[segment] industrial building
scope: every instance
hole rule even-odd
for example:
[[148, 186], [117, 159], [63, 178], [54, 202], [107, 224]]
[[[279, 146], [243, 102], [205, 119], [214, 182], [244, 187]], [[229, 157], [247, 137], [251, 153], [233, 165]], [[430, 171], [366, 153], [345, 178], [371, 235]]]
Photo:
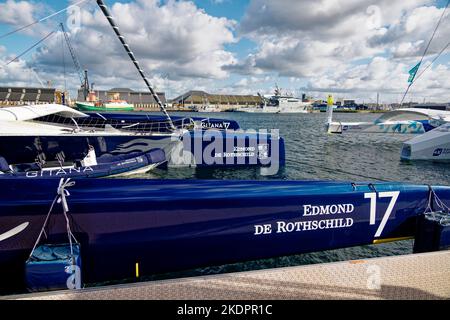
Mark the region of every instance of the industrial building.
[[56, 89], [52, 88], [12, 87], [0, 87], [0, 106], [34, 105], [37, 104], [55, 103], [57, 99], [56, 94]]
[[[94, 90], [95, 96], [99, 101], [124, 100], [128, 102], [129, 104], [133, 104], [137, 110], [150, 110], [152, 109], [159, 110], [159, 107], [150, 92], [138, 92], [128, 88], [114, 88], [110, 90]], [[83, 89], [78, 89], [78, 101], [84, 101], [84, 93]], [[166, 100], [165, 93], [161, 92], [157, 93], [163, 104], [165, 104]]]
[[223, 111], [229, 110], [241, 107], [250, 106], [257, 106], [263, 103], [262, 98], [258, 96], [248, 95], [234, 95], [212, 94], [202, 91], [190, 91], [176, 98], [171, 101], [174, 108], [185, 109], [198, 109], [205, 106], [214, 106], [219, 108]]

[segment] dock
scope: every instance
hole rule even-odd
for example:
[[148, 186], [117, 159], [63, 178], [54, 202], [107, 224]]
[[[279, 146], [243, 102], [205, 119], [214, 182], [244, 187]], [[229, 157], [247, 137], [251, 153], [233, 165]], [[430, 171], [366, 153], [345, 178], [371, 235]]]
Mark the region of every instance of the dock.
[[430, 253], [321, 264], [206, 276], [148, 282], [97, 288], [91, 288], [74, 291], [62, 291], [4, 297], [1, 299], [26, 300], [215, 300], [320, 300], [329, 299], [334, 300], [351, 299], [374, 300], [408, 300], [412, 299], [427, 300], [435, 300], [450, 299], [450, 250]]

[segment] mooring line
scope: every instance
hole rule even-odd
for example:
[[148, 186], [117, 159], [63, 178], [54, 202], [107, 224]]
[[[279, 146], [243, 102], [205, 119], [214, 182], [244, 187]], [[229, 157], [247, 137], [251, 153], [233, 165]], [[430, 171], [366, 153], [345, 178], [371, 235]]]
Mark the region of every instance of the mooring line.
[[28, 28], [34, 25], [49, 19], [66, 11], [73, 7], [75, 7], [89, 0], [82, 0], [78, 2], [65, 8], [38, 20], [36, 20], [29, 24], [21, 27], [12, 31], [6, 33], [2, 35], [0, 35], [0, 39], [2, 39], [15, 33], [19, 32]]

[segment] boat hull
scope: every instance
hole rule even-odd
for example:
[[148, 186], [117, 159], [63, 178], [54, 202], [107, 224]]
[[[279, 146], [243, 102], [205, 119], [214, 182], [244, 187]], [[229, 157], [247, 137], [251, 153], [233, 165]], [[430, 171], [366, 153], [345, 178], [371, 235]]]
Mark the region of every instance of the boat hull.
[[87, 155], [90, 145], [94, 148], [97, 156], [116, 156], [125, 155], [136, 152], [143, 153], [149, 152], [153, 149], [161, 149], [165, 152], [170, 166], [175, 167], [197, 166], [202, 167], [247, 166], [277, 166], [277, 169], [285, 164], [285, 144], [282, 138], [263, 133], [252, 133], [216, 130], [200, 130], [188, 131], [179, 138], [175, 136], [168, 135], [92, 136], [87, 135], [65, 136], [18, 136], [0, 137], [0, 156], [4, 157], [9, 164], [34, 163], [39, 154], [43, 154], [47, 162], [56, 161], [59, 154], [64, 153], [66, 163], [81, 160]]
[[134, 106], [132, 105], [122, 105], [106, 104], [98, 106], [97, 106], [93, 104], [76, 102], [76, 107], [79, 111], [94, 112], [116, 111], [126, 112], [133, 111], [134, 111]]
[[416, 134], [422, 134], [431, 131], [445, 123], [445, 119], [450, 113], [446, 111], [438, 111], [434, 110], [409, 108], [392, 111], [386, 113], [373, 122], [337, 122], [332, 120], [332, 116], [334, 107], [328, 106], [326, 110], [329, 118], [327, 123], [328, 133], [335, 133], [339, 134], [348, 133], [360, 133]]
[[283, 114], [306, 114], [310, 112], [306, 109], [281, 109], [280, 113]]
[[[94, 282], [135, 277], [135, 267], [138, 262], [141, 276], [208, 266], [370, 244], [377, 240], [414, 236], [417, 217], [424, 212], [428, 204], [429, 187], [399, 184], [354, 184], [347, 182], [255, 181], [115, 180], [76, 180], [76, 185], [70, 188], [69, 207], [75, 235], [81, 243], [84, 282]], [[0, 242], [0, 286], [22, 283], [24, 263], [36, 240], [58, 186], [57, 181], [44, 180], [26, 181], [14, 180], [2, 181], [0, 187], [3, 191], [0, 195], [0, 235], [27, 223], [25, 230]], [[65, 221], [60, 214], [53, 217], [48, 242], [63, 244], [66, 240]], [[450, 189], [446, 187], [435, 187], [436, 194], [448, 205], [450, 200]], [[376, 209], [372, 211], [374, 200]]]
[[[9, 179], [13, 178], [18, 179], [50, 179], [73, 178], [79, 179], [90, 178], [116, 177], [133, 175], [147, 172], [166, 162], [165, 153], [158, 148], [147, 153], [134, 153], [124, 156], [112, 156], [101, 157], [96, 159], [97, 163], [91, 165], [76, 167], [75, 166], [46, 168], [41, 170], [30, 170], [5, 173], [0, 174], [0, 179]], [[25, 165], [26, 169], [30, 166]]]
[[171, 135], [116, 135], [84, 135], [78, 134], [76, 135], [40, 136], [9, 136], [0, 137], [0, 156], [4, 157], [9, 164], [34, 163], [39, 154], [44, 154], [47, 162], [55, 161], [60, 153], [64, 153], [65, 161], [70, 162], [82, 160], [88, 153], [90, 145], [94, 148], [95, 152], [98, 157], [105, 156], [117, 156], [126, 155], [135, 152], [145, 153], [149, 152], [153, 149], [162, 149], [169, 157], [175, 142]]
[[404, 143], [401, 154], [401, 159], [407, 161], [425, 160], [426, 161], [443, 161], [447, 162], [450, 161], [450, 124], [446, 124], [439, 127], [420, 136], [418, 136]]
[[434, 127], [430, 126], [427, 121], [392, 121], [390, 122], [374, 123], [367, 122], [355, 123], [350, 123], [332, 122], [328, 127], [328, 132], [334, 134], [357, 133], [369, 133], [392, 134], [422, 134], [430, 130], [434, 129]]
[[251, 113], [273, 114], [277, 114], [280, 113], [280, 109], [277, 107], [272, 107], [258, 108], [254, 108], [248, 107], [246, 108], [241, 108], [236, 111], [236, 112]]
[[[134, 113], [133, 114], [127, 113], [96, 113], [88, 112], [87, 114], [92, 118], [106, 119], [110, 124], [119, 129], [125, 126], [129, 126], [137, 123], [144, 124], [148, 124], [167, 123], [167, 118], [163, 116], [159, 116], [155, 115]], [[205, 117], [189, 117], [171, 116], [172, 121], [176, 127], [181, 127], [190, 123], [191, 120], [200, 125], [197, 126], [206, 129], [233, 130], [237, 130], [241, 129], [239, 125], [235, 120], [225, 119], [220, 119]], [[83, 118], [77, 120], [78, 123], [83, 123]], [[171, 129], [168, 125], [167, 130]]]
[[174, 147], [173, 151], [169, 160], [169, 166], [174, 167], [264, 167], [269, 167], [273, 169], [272, 175], [277, 174], [279, 168], [285, 165], [285, 144], [284, 139], [276, 135], [265, 133], [238, 131], [227, 131], [210, 129], [206, 130], [198, 129], [200, 130], [187, 131], [180, 142], [178, 146]]

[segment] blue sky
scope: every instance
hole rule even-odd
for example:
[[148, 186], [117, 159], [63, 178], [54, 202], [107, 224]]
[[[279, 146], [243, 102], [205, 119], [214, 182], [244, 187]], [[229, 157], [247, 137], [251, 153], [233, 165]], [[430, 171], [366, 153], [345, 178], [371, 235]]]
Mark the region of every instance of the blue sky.
[[[133, 34], [126, 34], [157, 87], [174, 95], [190, 89], [248, 94], [270, 93], [276, 83], [286, 90], [297, 95], [305, 92], [315, 97], [325, 96], [329, 92], [355, 99], [370, 100], [380, 91], [391, 102], [396, 102], [404, 89], [409, 69], [418, 61], [447, 0], [391, 0], [347, 0], [348, 6], [343, 5], [336, 7], [336, 2], [325, 0], [321, 4], [327, 8], [319, 8], [319, 2], [312, 0], [198, 0], [189, 1], [163, 0], [158, 2], [137, 0], [106, 0], [111, 8], [119, 1], [132, 11], [138, 8], [147, 11], [140, 21], [130, 21], [146, 32], [149, 43], [166, 46], [168, 55], [161, 54], [140, 42], [133, 42]], [[75, 49], [82, 52], [80, 59], [91, 71], [98, 86], [122, 86], [121, 83], [134, 77], [127, 69], [126, 57], [121, 56], [112, 34], [106, 34], [99, 21], [91, 22], [79, 33], [71, 34]], [[19, 4], [28, 3], [33, 18], [40, 18], [78, 1], [47, 0], [43, 1], [0, 0], [0, 9], [5, 8], [0, 14], [0, 36], [20, 26], [5, 15], [6, 9], [17, 15], [17, 20], [27, 18], [25, 13], [12, 10]], [[436, 96], [448, 96], [449, 54], [445, 53], [412, 91], [412, 99], [427, 99]], [[18, 33], [0, 40], [0, 61], [5, 61], [29, 47], [60, 22], [66, 20], [66, 15], [62, 14], [48, 21], [42, 31], [33, 30], [33, 35]], [[60, 83], [61, 63], [58, 59], [58, 45], [56, 40], [48, 44], [49, 51], [32, 52], [23, 57], [26, 67], [33, 66], [44, 79], [51, 78], [53, 83]], [[108, 36], [108, 44], [116, 47], [105, 55], [104, 65], [98, 59], [98, 53], [82, 51], [90, 45], [84, 40], [92, 33]], [[438, 32], [430, 53], [439, 52], [450, 38], [450, 18], [446, 15]], [[20, 65], [4, 74], [0, 73], [0, 83], [19, 82]], [[106, 63], [120, 63], [122, 72], [113, 73], [105, 68]], [[161, 17], [156, 27], [147, 20], [157, 11]], [[192, 18], [183, 17], [179, 8], [184, 8], [192, 13]], [[373, 18], [381, 24], [372, 28], [365, 25]], [[139, 89], [143, 86], [137, 80], [129, 85]], [[68, 79], [69, 86], [76, 87], [76, 80]], [[435, 56], [431, 55], [424, 60], [430, 60]], [[128, 21], [117, 19], [123, 23]]]

